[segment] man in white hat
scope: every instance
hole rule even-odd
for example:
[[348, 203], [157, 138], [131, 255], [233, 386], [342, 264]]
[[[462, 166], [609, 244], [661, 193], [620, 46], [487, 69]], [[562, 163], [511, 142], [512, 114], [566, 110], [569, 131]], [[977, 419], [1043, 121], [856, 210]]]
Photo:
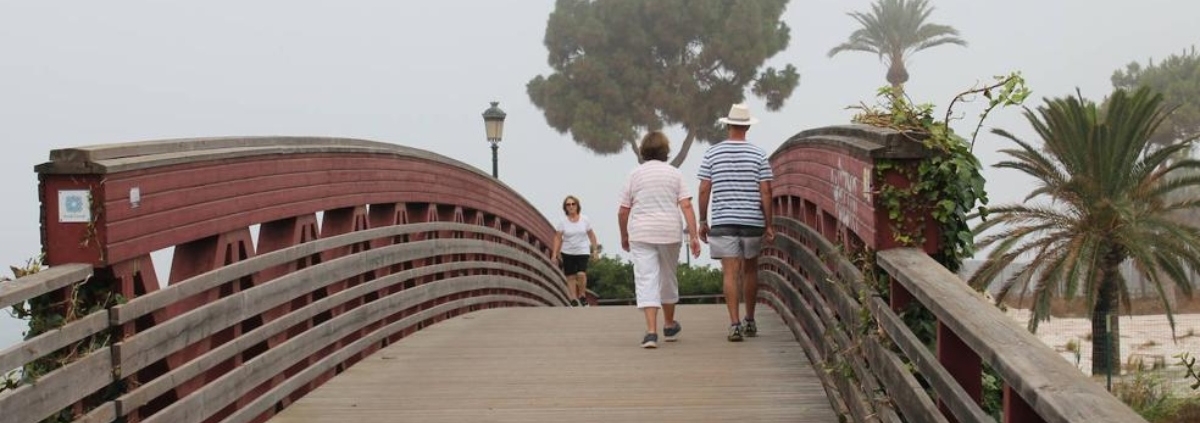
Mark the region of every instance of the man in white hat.
[[[717, 121], [727, 126], [728, 139], [712, 146], [706, 151], [699, 168], [699, 233], [701, 240], [709, 244], [712, 259], [720, 259], [723, 273], [723, 289], [731, 323], [727, 340], [737, 342], [758, 335], [754, 316], [758, 290], [757, 271], [757, 259], [763, 242], [772, 242], [775, 233], [769, 223], [773, 217], [771, 207], [773, 174], [766, 151], [748, 142], [745, 137], [750, 127], [757, 122], [744, 104], [734, 104], [727, 115]], [[745, 320], [739, 319], [739, 277], [745, 304]]]

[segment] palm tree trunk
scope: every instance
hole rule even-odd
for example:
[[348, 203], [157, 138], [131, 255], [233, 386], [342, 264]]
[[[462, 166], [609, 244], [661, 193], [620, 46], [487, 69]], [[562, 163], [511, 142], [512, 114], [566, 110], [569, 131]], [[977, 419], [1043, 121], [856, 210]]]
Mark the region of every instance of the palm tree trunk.
[[889, 68], [887, 74], [887, 80], [891, 85], [895, 94], [900, 96], [903, 92], [903, 84], [910, 78], [904, 63], [903, 55], [894, 55], [890, 60]]
[[1111, 264], [1113, 260], [1106, 260], [1102, 274], [1102, 279], [1096, 301], [1091, 318], [1093, 347], [1091, 375], [1104, 375], [1110, 372], [1114, 375], [1120, 375], [1119, 315], [1118, 286], [1117, 280], [1120, 260], [1115, 264]]

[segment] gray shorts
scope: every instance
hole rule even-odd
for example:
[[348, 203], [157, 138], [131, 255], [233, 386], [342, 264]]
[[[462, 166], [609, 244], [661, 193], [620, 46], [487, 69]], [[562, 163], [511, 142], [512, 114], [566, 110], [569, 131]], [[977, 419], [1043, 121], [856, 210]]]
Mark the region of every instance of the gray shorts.
[[714, 259], [729, 258], [755, 258], [760, 254], [762, 243], [762, 237], [766, 228], [738, 225], [718, 225], [710, 229], [708, 237], [710, 249], [710, 257]]

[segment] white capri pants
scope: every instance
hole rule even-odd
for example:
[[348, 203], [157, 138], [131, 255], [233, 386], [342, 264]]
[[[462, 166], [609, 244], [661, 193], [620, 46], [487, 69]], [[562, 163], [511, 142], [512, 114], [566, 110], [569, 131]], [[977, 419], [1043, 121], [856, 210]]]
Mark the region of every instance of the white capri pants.
[[676, 272], [682, 243], [658, 244], [631, 242], [630, 247], [635, 281], [635, 292], [638, 309], [651, 307], [660, 308], [664, 304], [676, 304], [679, 300], [679, 292]]

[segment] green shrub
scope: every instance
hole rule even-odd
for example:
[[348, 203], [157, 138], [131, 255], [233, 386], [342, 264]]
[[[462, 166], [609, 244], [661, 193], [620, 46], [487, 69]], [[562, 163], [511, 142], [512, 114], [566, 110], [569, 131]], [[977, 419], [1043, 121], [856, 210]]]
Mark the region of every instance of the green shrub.
[[[591, 263], [588, 270], [588, 288], [602, 300], [627, 300], [627, 304], [635, 300], [633, 267], [631, 262], [614, 256], [602, 255], [599, 259]], [[707, 295], [722, 294], [722, 274], [720, 269], [709, 266], [679, 264], [676, 270], [679, 281], [681, 296]], [[713, 302], [699, 300], [683, 302]]]
[[634, 298], [633, 274], [632, 263], [614, 256], [602, 255], [599, 259], [589, 264], [588, 269], [588, 288], [600, 299], [625, 299]]

